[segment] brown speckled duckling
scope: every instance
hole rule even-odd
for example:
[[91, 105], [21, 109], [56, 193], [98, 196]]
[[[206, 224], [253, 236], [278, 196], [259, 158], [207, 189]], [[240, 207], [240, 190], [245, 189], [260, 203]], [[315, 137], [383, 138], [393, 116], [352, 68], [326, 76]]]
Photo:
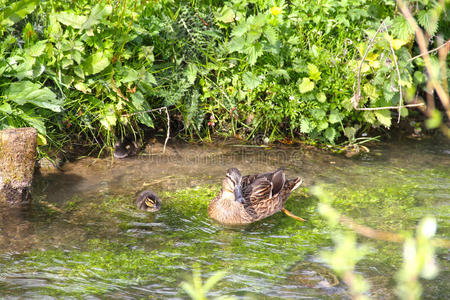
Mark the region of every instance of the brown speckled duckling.
[[154, 191], [144, 190], [139, 195], [136, 201], [137, 208], [143, 210], [150, 212], [154, 212], [159, 210], [161, 207], [161, 201]]

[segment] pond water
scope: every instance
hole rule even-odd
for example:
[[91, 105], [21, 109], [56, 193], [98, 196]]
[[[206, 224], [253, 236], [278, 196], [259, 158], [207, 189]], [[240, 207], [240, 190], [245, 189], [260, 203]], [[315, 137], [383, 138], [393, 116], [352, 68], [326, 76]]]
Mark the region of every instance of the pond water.
[[[448, 140], [434, 137], [418, 141], [405, 139], [379, 143], [371, 147], [371, 152], [350, 158], [337, 154], [301, 147], [282, 146], [269, 148], [252, 147], [229, 143], [222, 145], [179, 145], [170, 147], [165, 155], [160, 154], [161, 147], [148, 146], [146, 154], [122, 160], [88, 158], [64, 165], [63, 172], [45, 172], [37, 178], [35, 204], [29, 211], [0, 209], [0, 296], [8, 299], [51, 298], [124, 299], [147, 298], [184, 299], [189, 297], [180, 287], [181, 282], [190, 280], [193, 268], [200, 268], [204, 281], [221, 269], [227, 273], [210, 292], [211, 297], [230, 295], [245, 299], [350, 299], [347, 286], [338, 280], [321, 258], [320, 253], [333, 247], [330, 237], [331, 230], [317, 212], [317, 199], [308, 193], [309, 187], [320, 184], [335, 197], [333, 207], [360, 223], [382, 230], [397, 232], [414, 230], [419, 219], [427, 215], [433, 215], [438, 223], [437, 237], [450, 238], [450, 144]], [[301, 223], [280, 213], [245, 227], [227, 228], [210, 220], [207, 215], [208, 202], [216, 195], [228, 167], [238, 167], [243, 174], [271, 171], [283, 165], [289, 177], [300, 176], [305, 179], [303, 186], [293, 193], [287, 201], [286, 208], [308, 221]], [[356, 266], [356, 270], [372, 284], [368, 296], [377, 299], [394, 299], [395, 273], [401, 264], [401, 245], [358, 237], [358, 241], [369, 245], [370, 253]], [[448, 249], [437, 249], [437, 256], [440, 272], [436, 279], [423, 282], [423, 299], [449, 299], [450, 259]], [[150, 189], [158, 193], [163, 202], [161, 210], [155, 214], [135, 210], [135, 195], [144, 189]]]

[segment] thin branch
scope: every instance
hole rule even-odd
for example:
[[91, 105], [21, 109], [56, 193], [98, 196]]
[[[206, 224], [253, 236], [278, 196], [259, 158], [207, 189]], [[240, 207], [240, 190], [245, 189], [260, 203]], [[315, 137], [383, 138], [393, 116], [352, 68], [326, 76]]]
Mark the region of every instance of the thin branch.
[[403, 15], [407, 21], [415, 31], [417, 42], [419, 46], [420, 51], [423, 56], [425, 65], [430, 78], [429, 77], [429, 81], [434, 89], [437, 93], [445, 110], [448, 117], [450, 118], [450, 110], [449, 95], [445, 91], [436, 78], [435, 72], [432, 66], [430, 57], [427, 51], [427, 43], [424, 36], [423, 32], [417, 24], [411, 13], [405, 4], [403, 0], [397, 0], [397, 2]]
[[340, 223], [359, 234], [368, 238], [380, 240], [392, 242], [397, 242], [399, 243], [404, 241], [404, 237], [399, 235], [395, 233], [380, 231], [357, 223], [349, 217], [343, 216], [341, 215], [339, 219]]
[[364, 108], [357, 108], [354, 110], [366, 111], [364, 110], [371, 111], [377, 110], [392, 109], [396, 109], [410, 107], [414, 107], [425, 106], [425, 103], [417, 103], [413, 104], [408, 104], [400, 106], [392, 106], [382, 107]]
[[167, 118], [167, 133], [166, 138], [164, 144], [163, 151], [163, 155], [165, 152], [167, 143], [169, 139], [170, 135], [170, 118], [167, 107], [165, 107], [166, 114]]
[[434, 49], [430, 50], [425, 53], [422, 53], [416, 56], [409, 59], [408, 60], [407, 62], [409, 62], [415, 59], [423, 56], [427, 54], [430, 54], [437, 51], [442, 48], [446, 46], [449, 46], [450, 48], [450, 40], [448, 40], [448, 41], [444, 43], [440, 46]]
[[157, 108], [144, 111], [141, 111], [133, 113], [127, 114], [123, 114], [123, 116], [128, 117], [135, 115], [140, 114], [158, 111], [160, 113], [163, 111], [161, 110], [165, 110], [167, 118], [167, 133], [163, 148], [163, 153], [165, 153], [167, 143], [170, 137], [170, 116], [168, 112], [168, 108], [165, 106], [163, 107]]
[[357, 92], [354, 96], [353, 99], [353, 104], [354, 108], [357, 108], [359, 101], [361, 93], [360, 89], [361, 79], [361, 75], [362, 67], [366, 57], [367, 57], [369, 51], [372, 46], [375, 39], [378, 34], [381, 30], [384, 24], [384, 20], [380, 25], [375, 34], [371, 39], [368, 46], [362, 59], [358, 70], [357, 83]]
[[[401, 243], [405, 241], [405, 237], [396, 233], [389, 232], [377, 230], [367, 226], [356, 223], [354, 220], [346, 216], [341, 215], [339, 218], [339, 222], [346, 227], [354, 231], [358, 234], [372, 239], [381, 240], [391, 242]], [[450, 248], [450, 241], [445, 239], [437, 238], [433, 238], [431, 241], [432, 245], [436, 247], [446, 248]]]
[[399, 69], [396, 56], [393, 47], [391, 39], [389, 34], [388, 29], [383, 20], [384, 29], [385, 27], [385, 32], [388, 38], [388, 40], [396, 69], [398, 77], [399, 95], [398, 115], [398, 119], [397, 123], [401, 122], [400, 121], [401, 115], [400, 111], [402, 107], [402, 95], [401, 78]]

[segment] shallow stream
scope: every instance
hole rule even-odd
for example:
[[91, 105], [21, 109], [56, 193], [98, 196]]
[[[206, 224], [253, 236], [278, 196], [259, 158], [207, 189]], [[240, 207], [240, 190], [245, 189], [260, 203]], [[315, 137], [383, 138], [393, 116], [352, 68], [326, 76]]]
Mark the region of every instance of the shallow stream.
[[[200, 146], [182, 145], [170, 147], [165, 155], [161, 155], [161, 148], [149, 146], [145, 155], [122, 160], [86, 158], [63, 166], [63, 172], [45, 172], [37, 178], [35, 203], [29, 211], [0, 209], [0, 299], [50, 299], [54, 298], [121, 299], [149, 298], [166, 299], [189, 298], [179, 285], [190, 280], [193, 267], [199, 268], [205, 280], [221, 269], [227, 274], [211, 291], [210, 296], [232, 295], [243, 299], [350, 299], [347, 286], [338, 280], [321, 258], [320, 252], [331, 249], [330, 228], [317, 212], [317, 199], [308, 193], [310, 187], [320, 184], [334, 196], [333, 206], [356, 221], [381, 230], [397, 232], [414, 230], [418, 220], [427, 215], [433, 215], [438, 221], [437, 236], [448, 239], [450, 231], [450, 141], [438, 138], [428, 138], [420, 141], [406, 139], [380, 143], [373, 146], [370, 153], [348, 158], [343, 155], [301, 147], [281, 147], [263, 148], [229, 144]], [[245, 227], [227, 228], [210, 220], [207, 215], [207, 204], [218, 192], [227, 167], [238, 167], [243, 174], [271, 171], [281, 166], [285, 167], [288, 177], [301, 176], [305, 182], [287, 201], [286, 208], [308, 221], [301, 223], [280, 213]], [[368, 295], [375, 299], [394, 299], [395, 273], [401, 264], [402, 245], [361, 238], [357, 240], [368, 244], [371, 251], [357, 266], [356, 270], [372, 284]], [[450, 299], [450, 257], [448, 249], [438, 249], [437, 256], [440, 271], [438, 277], [430, 281], [422, 281], [424, 299]], [[144, 189], [151, 189], [159, 194], [163, 202], [162, 209], [155, 214], [135, 210], [135, 195]]]

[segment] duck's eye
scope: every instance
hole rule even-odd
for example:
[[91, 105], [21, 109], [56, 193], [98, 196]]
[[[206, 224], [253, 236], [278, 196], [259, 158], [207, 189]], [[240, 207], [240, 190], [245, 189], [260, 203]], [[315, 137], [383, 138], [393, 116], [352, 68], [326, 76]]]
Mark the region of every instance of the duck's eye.
[[146, 198], [145, 203], [147, 206], [152, 207], [153, 207], [155, 202], [154, 201], [154, 200], [150, 198]]

